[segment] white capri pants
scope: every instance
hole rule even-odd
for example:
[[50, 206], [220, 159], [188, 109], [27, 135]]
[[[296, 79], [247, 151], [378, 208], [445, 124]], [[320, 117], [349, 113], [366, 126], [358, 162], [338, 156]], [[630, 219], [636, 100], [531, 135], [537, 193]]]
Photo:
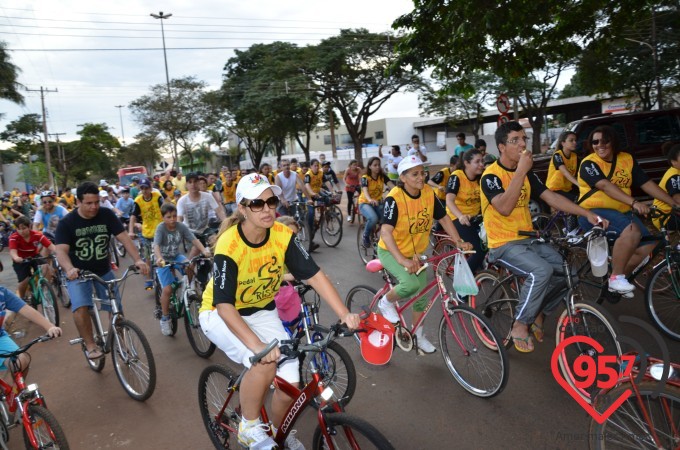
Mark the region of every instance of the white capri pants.
[[[233, 361], [246, 367], [251, 368], [249, 358], [255, 354], [246, 347], [240, 339], [231, 332], [216, 310], [202, 312], [199, 316], [199, 321], [204, 334]], [[267, 344], [274, 339], [281, 341], [291, 339], [284, 328], [276, 310], [263, 310], [249, 316], [242, 316], [243, 319], [262, 342]], [[298, 358], [284, 362], [277, 370], [277, 375], [295, 386], [300, 380]]]

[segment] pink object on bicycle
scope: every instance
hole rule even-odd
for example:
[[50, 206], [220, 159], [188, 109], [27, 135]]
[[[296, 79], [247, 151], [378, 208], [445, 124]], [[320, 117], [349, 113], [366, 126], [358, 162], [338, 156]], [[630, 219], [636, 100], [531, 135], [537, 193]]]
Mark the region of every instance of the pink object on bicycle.
[[383, 269], [383, 266], [379, 259], [373, 259], [366, 264], [366, 270], [372, 273], [378, 272], [379, 271]]
[[393, 349], [394, 327], [390, 322], [381, 315], [371, 312], [367, 318], [362, 321], [361, 327], [367, 331], [360, 332], [361, 348], [361, 354], [365, 361], [374, 365], [383, 365], [390, 361]]
[[293, 286], [289, 285], [285, 285], [281, 284], [279, 291], [274, 298], [278, 314], [281, 320], [285, 322], [290, 322], [297, 318], [301, 311], [301, 298]]

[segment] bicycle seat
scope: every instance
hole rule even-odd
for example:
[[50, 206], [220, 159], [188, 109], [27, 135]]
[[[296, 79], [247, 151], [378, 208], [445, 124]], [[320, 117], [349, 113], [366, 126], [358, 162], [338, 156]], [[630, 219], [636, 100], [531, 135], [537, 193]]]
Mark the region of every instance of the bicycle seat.
[[383, 270], [383, 266], [379, 259], [373, 259], [366, 264], [366, 270], [372, 273], [379, 272], [377, 271]]

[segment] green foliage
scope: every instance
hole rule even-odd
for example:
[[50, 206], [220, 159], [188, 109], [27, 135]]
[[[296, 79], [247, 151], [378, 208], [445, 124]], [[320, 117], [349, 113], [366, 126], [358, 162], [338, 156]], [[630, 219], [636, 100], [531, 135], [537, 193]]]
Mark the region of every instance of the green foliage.
[[14, 144], [14, 147], [7, 151], [3, 152], [3, 163], [16, 162], [22, 160], [26, 160], [30, 154], [43, 155], [44, 151], [42, 136], [42, 121], [41, 116], [34, 114], [27, 114], [7, 124], [5, 131], [0, 133], [0, 139]]
[[[48, 178], [48, 174], [46, 164], [42, 161], [38, 161], [27, 164], [24, 164], [19, 171], [19, 181], [25, 181], [33, 186], [42, 186]], [[63, 179], [62, 174], [61, 174], [53, 168], [52, 173], [55, 183], [59, 184]]]
[[120, 149], [117, 158], [118, 162], [117, 167], [122, 167], [127, 165], [134, 166], [142, 166], [146, 167], [148, 172], [152, 174], [154, 166], [162, 159], [159, 150], [163, 143], [154, 135], [138, 134], [135, 138], [135, 142]]
[[6, 48], [6, 43], [0, 40], [0, 99], [7, 100], [22, 105], [24, 104], [24, 97], [19, 91], [23, 87], [17, 80], [21, 70], [11, 62], [10, 56]]

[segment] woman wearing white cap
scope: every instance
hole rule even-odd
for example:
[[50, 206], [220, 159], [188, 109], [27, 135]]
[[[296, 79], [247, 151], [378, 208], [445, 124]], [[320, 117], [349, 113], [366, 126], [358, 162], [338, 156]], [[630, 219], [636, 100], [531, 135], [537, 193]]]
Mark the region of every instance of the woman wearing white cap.
[[[263, 350], [274, 338], [285, 341], [288, 337], [275, 308], [274, 295], [278, 292], [284, 272], [284, 266], [298, 279], [305, 279], [329, 304], [340, 319], [353, 329], [359, 326], [359, 316], [349, 312], [325, 274], [317, 266], [289, 228], [275, 220], [275, 210], [279, 203], [280, 187], [270, 184], [262, 174], [250, 174], [240, 179], [236, 191], [237, 210], [233, 215], [234, 221], [227, 220], [222, 225], [215, 249], [213, 276], [203, 295], [203, 303], [199, 312], [201, 326], [207, 337], [236, 362], [250, 367], [249, 357]], [[275, 348], [265, 358], [246, 373], [241, 384], [240, 394], [243, 417], [239, 427], [238, 440], [247, 447], [270, 448], [275, 445], [259, 417], [264, 398], [276, 374], [294, 384], [299, 382], [298, 360], [289, 360], [277, 369], [276, 363], [280, 355], [279, 349]], [[277, 389], [272, 397], [272, 423], [278, 427], [292, 399]], [[285, 447], [293, 449], [305, 448], [290, 434]]]
[[[410, 297], [424, 288], [427, 282], [426, 271], [416, 274], [421, 266], [419, 256], [425, 252], [429, 242], [429, 233], [436, 219], [452, 239], [458, 242], [460, 248], [467, 250], [472, 248], [471, 244], [463, 242], [441, 202], [436, 202], [433, 189], [422, 189], [425, 185], [425, 174], [422, 161], [415, 155], [409, 155], [398, 164], [399, 185], [391, 190], [385, 201], [383, 224], [381, 228], [381, 238], [378, 244], [378, 256], [382, 265], [400, 282], [379, 301], [379, 308], [384, 317], [394, 324], [400, 320], [393, 302]], [[416, 332], [419, 354], [435, 352], [435, 347], [425, 338], [422, 325]], [[421, 317], [427, 304], [427, 298], [423, 297], [413, 304], [413, 319], [414, 323]]]

